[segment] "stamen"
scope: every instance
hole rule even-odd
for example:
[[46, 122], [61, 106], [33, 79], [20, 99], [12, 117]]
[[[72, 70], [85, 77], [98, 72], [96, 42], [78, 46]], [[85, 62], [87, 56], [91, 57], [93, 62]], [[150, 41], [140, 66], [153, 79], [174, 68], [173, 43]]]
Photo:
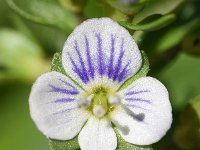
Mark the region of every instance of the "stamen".
[[78, 105], [79, 107], [83, 107], [88, 106], [90, 105], [92, 100], [94, 96], [94, 94], [92, 94], [85, 99], [80, 101]]
[[119, 96], [115, 95], [116, 96], [109, 96], [108, 101], [110, 104], [115, 105], [119, 104], [120, 102], [121, 101]]
[[88, 97], [87, 97], [85, 102], [87, 105], [91, 105], [90, 104], [94, 96], [94, 94], [92, 94]]
[[93, 108], [93, 113], [95, 116], [100, 118], [104, 116], [106, 112], [104, 108], [100, 105], [95, 105]]

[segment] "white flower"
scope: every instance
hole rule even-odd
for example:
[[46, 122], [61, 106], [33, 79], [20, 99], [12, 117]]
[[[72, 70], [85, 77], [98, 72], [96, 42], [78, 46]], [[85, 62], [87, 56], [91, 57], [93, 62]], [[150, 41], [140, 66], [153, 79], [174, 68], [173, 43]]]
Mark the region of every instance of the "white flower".
[[44, 74], [38, 78], [33, 87], [29, 98], [31, 116], [39, 129], [43, 134], [50, 138], [60, 140], [69, 140], [78, 135], [78, 141], [82, 150], [114, 150], [117, 146], [117, 138], [112, 126], [115, 126], [124, 140], [130, 143], [140, 145], [148, 145], [156, 142], [162, 138], [170, 127], [172, 121], [171, 106], [169, 100], [168, 93], [164, 85], [157, 80], [151, 77], [142, 77], [131, 84], [126, 88], [122, 90], [118, 90], [121, 85], [129, 78], [135, 75], [140, 68], [142, 63], [141, 53], [128, 31], [109, 18], [102, 18], [98, 19], [91, 19], [84, 22], [77, 27], [68, 38], [64, 46], [62, 53], [62, 63], [67, 74], [67, 76], [54, 71]]

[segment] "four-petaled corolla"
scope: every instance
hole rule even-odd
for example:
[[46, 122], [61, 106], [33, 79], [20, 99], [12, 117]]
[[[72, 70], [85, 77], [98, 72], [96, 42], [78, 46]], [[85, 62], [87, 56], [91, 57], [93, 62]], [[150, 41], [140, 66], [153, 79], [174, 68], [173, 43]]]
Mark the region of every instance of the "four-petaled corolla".
[[142, 56], [136, 44], [127, 30], [109, 18], [101, 18], [99, 19], [91, 19], [84, 22], [74, 29], [74, 30], [68, 38], [64, 46], [62, 53], [62, 63], [67, 75], [54, 71], [46, 73], [39, 77], [32, 88], [29, 101], [31, 114], [32, 118], [39, 129], [43, 134], [50, 138], [60, 140], [69, 140], [78, 135], [78, 141], [81, 149], [86, 150], [114, 150], [117, 146], [117, 138], [114, 129], [114, 126], [123, 139], [127, 142], [139, 145], [148, 145], [156, 142], [162, 138], [171, 125], [172, 119], [171, 106], [169, 100], [168, 92], [164, 85], [157, 80], [151, 77], [141, 77], [120, 91], [119, 88], [127, 79], [134, 76], [141, 67], [142, 63]]

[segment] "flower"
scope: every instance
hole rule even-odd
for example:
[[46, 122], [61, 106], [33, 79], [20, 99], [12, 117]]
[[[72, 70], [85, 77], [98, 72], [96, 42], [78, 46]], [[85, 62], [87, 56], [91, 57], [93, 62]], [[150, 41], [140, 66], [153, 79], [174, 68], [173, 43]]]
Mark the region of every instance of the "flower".
[[136, 44], [127, 30], [109, 18], [102, 18], [98, 19], [91, 19], [84, 22], [74, 29], [74, 30], [68, 38], [64, 46], [62, 53], [62, 63], [67, 75], [54, 71], [46, 73], [39, 77], [33, 86], [29, 99], [30, 111], [32, 118], [39, 129], [43, 134], [50, 138], [60, 140], [69, 140], [78, 135], [78, 141], [82, 150], [114, 150], [117, 146], [117, 138], [113, 127], [114, 125], [122, 138], [129, 143], [140, 145], [148, 145], [156, 142], [162, 138], [170, 127], [172, 120], [171, 107], [167, 90], [164, 85], [157, 80], [151, 77], [141, 77], [123, 89], [119, 90], [120, 86], [128, 79], [136, 74], [137, 71], [141, 68], [142, 62], [141, 54]]

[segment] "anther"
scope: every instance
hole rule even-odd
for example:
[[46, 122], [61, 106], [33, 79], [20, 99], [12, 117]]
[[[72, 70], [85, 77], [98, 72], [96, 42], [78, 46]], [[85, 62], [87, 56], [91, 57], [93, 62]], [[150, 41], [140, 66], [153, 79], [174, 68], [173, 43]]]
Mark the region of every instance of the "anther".
[[120, 97], [116, 95], [114, 96], [109, 96], [108, 101], [110, 104], [115, 105], [119, 104], [120, 102]]
[[94, 94], [92, 94], [85, 99], [79, 102], [79, 107], [83, 107], [88, 106], [91, 104], [92, 99], [94, 96]]

